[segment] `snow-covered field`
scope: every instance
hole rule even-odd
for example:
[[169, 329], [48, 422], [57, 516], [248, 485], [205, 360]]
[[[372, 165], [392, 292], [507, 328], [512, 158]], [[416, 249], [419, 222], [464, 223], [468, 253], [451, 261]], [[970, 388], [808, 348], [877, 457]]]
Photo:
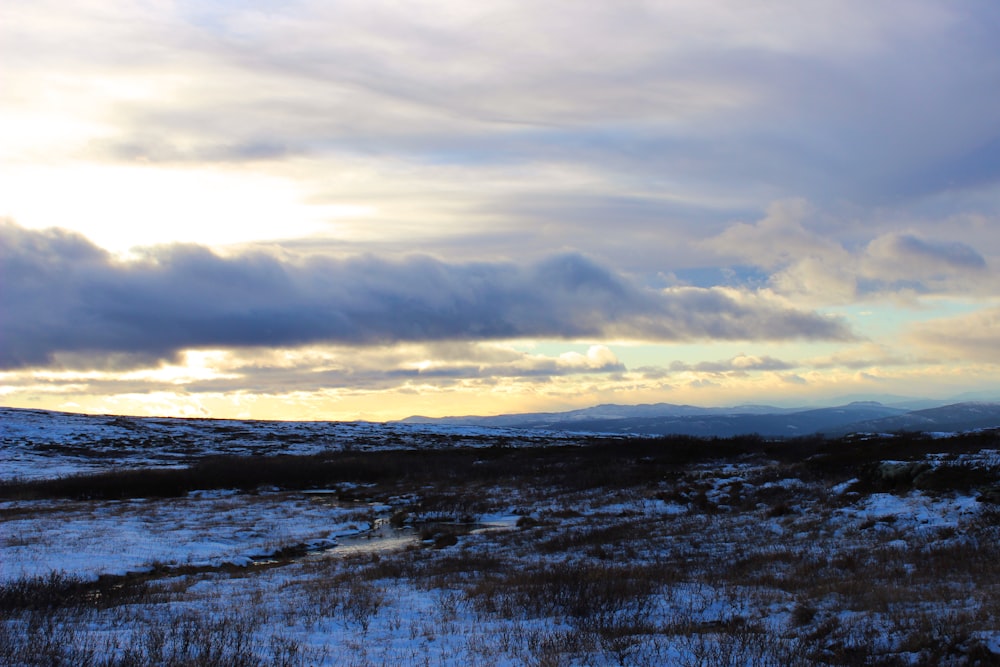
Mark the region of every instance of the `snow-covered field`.
[[[865, 447], [892, 447], [892, 457], [871, 456], [855, 464], [812, 452], [792, 455], [769, 449], [717, 458], [707, 449], [675, 457], [671, 441], [584, 445], [569, 437], [545, 443], [510, 432], [388, 427], [372, 424], [290, 424], [94, 418], [5, 410], [0, 423], [4, 492], [0, 507], [0, 663], [52, 665], [625, 665], [999, 664], [1000, 651], [1000, 510], [987, 497], [1000, 478], [1000, 443], [983, 434], [974, 443], [945, 438], [932, 441], [941, 450], [901, 458], [899, 444], [865, 443]], [[319, 488], [204, 488], [173, 497], [62, 497], [51, 487], [40, 496], [28, 482], [64, 474], [188, 464], [205, 455], [347, 452], [360, 457], [392, 447], [483, 452], [467, 459], [440, 455], [428, 469], [368, 482], [338, 478]]]
[[149, 570], [155, 565], [217, 566], [228, 563], [244, 566], [291, 545], [307, 545], [312, 551], [334, 546], [338, 540], [369, 529], [377, 514], [379, 507], [345, 507], [323, 502], [323, 497], [275, 492], [251, 496], [233, 493], [194, 494], [186, 498], [85, 501], [0, 502], [0, 515], [5, 516], [3, 558], [0, 564], [0, 582], [42, 575], [55, 571], [91, 580], [103, 574], [124, 574]]
[[32, 479], [106, 470], [112, 467], [149, 467], [180, 466], [207, 456], [220, 455], [303, 455], [348, 449], [360, 451], [400, 448], [513, 445], [534, 446], [556, 442], [574, 442], [584, 439], [580, 434], [471, 426], [398, 423], [349, 422], [289, 422], [99, 416], [6, 408], [0, 407], [0, 480], [18, 477]]

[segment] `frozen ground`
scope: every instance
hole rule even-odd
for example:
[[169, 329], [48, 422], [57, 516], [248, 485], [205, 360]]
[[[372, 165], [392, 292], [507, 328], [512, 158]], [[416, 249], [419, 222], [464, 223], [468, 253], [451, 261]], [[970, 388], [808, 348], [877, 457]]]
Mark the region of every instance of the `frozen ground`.
[[112, 466], [145, 467], [179, 466], [210, 455], [303, 455], [348, 449], [363, 451], [409, 447], [495, 446], [499, 443], [512, 446], [532, 446], [554, 442], [572, 442], [586, 439], [579, 434], [488, 427], [359, 422], [296, 422], [201, 419], [146, 418], [58, 413], [0, 407], [0, 480], [18, 477], [31, 479], [105, 470]]
[[246, 566], [292, 545], [302, 545], [310, 551], [331, 548], [346, 537], [355, 536], [372, 528], [378, 519], [379, 505], [331, 504], [322, 496], [276, 492], [251, 495], [228, 493], [193, 494], [186, 498], [85, 501], [0, 502], [0, 516], [4, 517], [3, 559], [0, 563], [0, 582], [60, 572], [92, 581], [100, 575], [148, 571], [155, 566], [216, 566], [227, 564]]
[[[33, 497], [30, 485], [6, 485], [0, 511], [0, 664], [426, 665], [987, 665], [1000, 663], [1000, 514], [986, 498], [998, 482], [1000, 441], [985, 433], [974, 441], [943, 438], [929, 442], [872, 441], [847, 460], [839, 443], [793, 453], [749, 440], [736, 451], [714, 442], [679, 455], [676, 441], [523, 450], [484, 440], [454, 444], [455, 457], [437, 456], [429, 466], [371, 480], [335, 479], [318, 488], [205, 488], [176, 497], [62, 498], [55, 486]], [[116, 470], [123, 462], [155, 465], [160, 454], [115, 456], [110, 445], [88, 456], [86, 449], [45, 448], [50, 470]], [[317, 433], [339, 433], [338, 449], [352, 452], [399, 437], [367, 424], [353, 443], [345, 426], [313, 426]], [[4, 431], [22, 454], [41, 425], [51, 436], [46, 447], [80, 426], [38, 423]], [[440, 453], [443, 434], [430, 432], [399, 445]], [[313, 454], [304, 431], [289, 427], [288, 451]], [[253, 424], [235, 423], [243, 443], [269, 440]], [[208, 443], [198, 451], [217, 454], [222, 447]], [[481, 453], [462, 459], [469, 443]], [[268, 455], [285, 452], [272, 441]], [[462, 433], [464, 439], [496, 435]]]

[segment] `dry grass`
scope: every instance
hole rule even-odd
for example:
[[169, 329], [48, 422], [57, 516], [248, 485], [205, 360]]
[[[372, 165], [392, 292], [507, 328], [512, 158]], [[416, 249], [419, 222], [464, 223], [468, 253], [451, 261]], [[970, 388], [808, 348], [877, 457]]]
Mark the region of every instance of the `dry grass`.
[[[254, 460], [211, 485], [249, 490], [227, 502], [254, 502], [253, 490], [264, 484], [293, 488], [345, 485], [339, 502], [361, 498], [392, 508], [382, 517], [360, 508], [357, 521], [413, 527], [417, 545], [396, 551], [327, 558], [310, 558], [293, 542], [272, 545], [286, 558], [265, 568], [159, 568], [144, 575], [86, 581], [61, 575], [12, 581], [0, 588], [0, 663], [15, 665], [67, 664], [90, 665], [523, 664], [546, 665], [986, 665], [1000, 662], [987, 643], [1000, 617], [1000, 509], [985, 502], [953, 520], [926, 526], [902, 514], [861, 512], [870, 493], [918, 494], [942, 501], [997, 483], [997, 470], [977, 463], [975, 452], [998, 443], [980, 438], [770, 442], [752, 438], [715, 442], [674, 439], [594, 444], [591, 448], [452, 450], [445, 452], [357, 453], [282, 461], [269, 471]], [[111, 473], [52, 484], [24, 483], [6, 488], [7, 497], [61, 496], [86, 497], [120, 493], [132, 473]], [[523, 517], [513, 529], [495, 532], [470, 532], [477, 516], [513, 510]], [[170, 473], [174, 490], [201, 485], [216, 462]], [[888, 480], [879, 470], [884, 460], [917, 462], [911, 474]], [[938, 452], [937, 467], [922, 465], [930, 452]], [[5, 510], [22, 519], [29, 504]], [[317, 646], [315, 636], [337, 638]]]

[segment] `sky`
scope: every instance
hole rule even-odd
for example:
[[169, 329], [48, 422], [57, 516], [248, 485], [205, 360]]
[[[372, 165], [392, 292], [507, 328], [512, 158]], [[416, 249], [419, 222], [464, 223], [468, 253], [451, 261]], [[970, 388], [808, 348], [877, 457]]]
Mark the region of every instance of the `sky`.
[[343, 420], [567, 410], [603, 403], [761, 404], [804, 405], [871, 396], [1000, 396], [1000, 6], [988, 0], [642, 1], [272, 0], [5, 0], [0, 8], [0, 404], [81, 412], [238, 418]]

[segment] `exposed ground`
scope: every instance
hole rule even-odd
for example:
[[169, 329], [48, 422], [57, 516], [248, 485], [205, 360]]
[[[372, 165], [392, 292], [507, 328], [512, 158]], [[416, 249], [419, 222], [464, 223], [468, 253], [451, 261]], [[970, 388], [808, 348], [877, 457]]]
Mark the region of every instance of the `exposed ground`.
[[[8, 476], [0, 485], [0, 664], [21, 665], [1000, 665], [1000, 435], [988, 432], [941, 438], [908, 436], [769, 442], [753, 437], [711, 441], [682, 438], [618, 440], [585, 439], [520, 442], [509, 434], [470, 433], [371, 447], [345, 441], [285, 456], [279, 442], [266, 455], [219, 456], [218, 444], [172, 436], [187, 458], [167, 468], [136, 456], [126, 468], [108, 434], [99, 444], [81, 437], [70, 452], [40, 438], [54, 474]], [[30, 434], [9, 445], [31, 450]]]

